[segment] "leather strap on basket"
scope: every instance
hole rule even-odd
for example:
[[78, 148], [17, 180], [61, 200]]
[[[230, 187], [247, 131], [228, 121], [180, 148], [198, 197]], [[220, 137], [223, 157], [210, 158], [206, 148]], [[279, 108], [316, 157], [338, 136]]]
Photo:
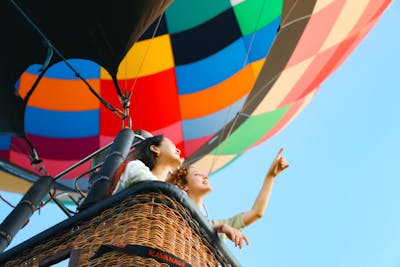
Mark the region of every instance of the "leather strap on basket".
[[128, 254], [132, 255], [139, 256], [146, 258], [153, 258], [159, 262], [168, 264], [169, 266], [178, 267], [192, 267], [190, 264], [172, 254], [159, 249], [147, 246], [137, 245], [127, 245], [123, 244], [118, 246], [112, 245], [100, 245], [99, 249], [96, 252], [89, 260], [92, 260], [102, 256], [105, 253], [113, 251], [117, 251]]

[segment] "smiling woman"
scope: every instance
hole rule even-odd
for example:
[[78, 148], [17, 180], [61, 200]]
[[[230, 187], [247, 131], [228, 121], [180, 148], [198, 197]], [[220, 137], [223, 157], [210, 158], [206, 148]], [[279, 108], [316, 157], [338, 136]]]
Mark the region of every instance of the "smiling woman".
[[[281, 148], [272, 163], [265, 177], [264, 182], [252, 207], [250, 210], [237, 214], [228, 219], [216, 220], [212, 220], [210, 221], [212, 225], [220, 227], [226, 225], [240, 231], [247, 226], [262, 217], [268, 204], [272, 189], [274, 179], [284, 170], [289, 166], [286, 161], [286, 159], [281, 156], [284, 148]], [[211, 192], [212, 188], [208, 180], [208, 175], [201, 172], [193, 165], [184, 166], [176, 170], [167, 178], [167, 182], [174, 184], [187, 193], [188, 195], [194, 202], [199, 209], [202, 209], [203, 205], [203, 200], [206, 195]], [[244, 239], [236, 241], [232, 240], [237, 246], [241, 247], [244, 240], [247, 244], [248, 242], [247, 238], [243, 236]]]
[[133, 151], [129, 153], [127, 157], [117, 170], [115, 174], [114, 182], [110, 189], [110, 193], [116, 193], [138, 182], [155, 180], [164, 181], [167, 177], [168, 173], [181, 165], [180, 151], [172, 142], [170, 139], [161, 135], [157, 135], [148, 138], [138, 144]]

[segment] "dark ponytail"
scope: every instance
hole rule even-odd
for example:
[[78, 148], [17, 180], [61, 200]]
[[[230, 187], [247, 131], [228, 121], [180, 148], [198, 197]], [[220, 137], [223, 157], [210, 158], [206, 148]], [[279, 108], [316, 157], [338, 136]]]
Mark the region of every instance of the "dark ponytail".
[[130, 161], [137, 160], [142, 161], [151, 171], [157, 162], [157, 154], [149, 148], [153, 145], [159, 147], [164, 137], [163, 135], [155, 135], [157, 136], [150, 137], [142, 141], [135, 146], [134, 150], [130, 152], [126, 158], [121, 164], [116, 171], [114, 177], [113, 183], [109, 191], [109, 195], [111, 195], [120, 179], [122, 174], [125, 170], [127, 165]]

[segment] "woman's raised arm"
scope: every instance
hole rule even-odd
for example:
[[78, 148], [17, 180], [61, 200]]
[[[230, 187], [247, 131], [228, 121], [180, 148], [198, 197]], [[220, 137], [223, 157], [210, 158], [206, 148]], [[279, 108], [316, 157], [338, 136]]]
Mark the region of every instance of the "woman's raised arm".
[[289, 166], [286, 161], [281, 155], [283, 151], [282, 147], [278, 152], [269, 169], [266, 175], [262, 186], [251, 209], [243, 213], [243, 221], [246, 226], [252, 223], [262, 217], [266, 208], [268, 204], [271, 193], [274, 180], [281, 172]]

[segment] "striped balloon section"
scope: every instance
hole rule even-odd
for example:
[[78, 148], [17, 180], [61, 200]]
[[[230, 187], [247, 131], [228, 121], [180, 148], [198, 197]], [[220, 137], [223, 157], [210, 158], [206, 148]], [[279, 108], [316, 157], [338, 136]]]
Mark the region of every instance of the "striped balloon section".
[[[263, 142], [281, 130], [296, 117], [315, 95], [321, 83], [338, 68], [376, 23], [391, 1], [387, 0], [311, 0], [307, 1], [261, 0], [175, 0], [162, 17], [152, 25], [139, 41], [134, 44], [120, 64], [117, 76], [122, 91], [131, 93], [130, 112], [134, 129], [144, 129], [154, 134], [163, 133], [175, 142], [189, 162], [197, 164], [199, 168], [214, 172], [225, 166], [249, 149]], [[28, 136], [37, 149], [51, 175], [55, 175], [105, 144], [111, 142], [122, 126], [121, 120], [100, 103], [80, 80], [61, 62], [50, 68], [30, 98], [25, 114], [25, 128]], [[68, 60], [89, 83], [94, 90], [115, 107], [121, 107], [113, 82], [107, 71], [94, 62], [82, 59]], [[0, 157], [27, 169], [32, 169], [26, 156], [27, 148], [19, 138], [0, 135]], [[34, 65], [27, 69], [18, 82], [18, 94], [25, 96], [38, 76], [40, 66]], [[84, 166], [62, 179], [64, 184], [71, 185], [73, 180], [88, 165]], [[5, 190], [13, 190], [10, 185], [0, 185]]]
[[[206, 168], [213, 172], [223, 167], [249, 149], [263, 142], [285, 127], [309, 102], [318, 90], [321, 83], [340, 66], [372, 28], [391, 2], [390, 0], [370, 1], [314, 1], [307, 1], [310, 6], [307, 13], [300, 13], [307, 9], [304, 3], [295, 2], [293, 6], [286, 6], [287, 13], [283, 12], [281, 29], [267, 57], [266, 62], [251, 93], [246, 100], [240, 113], [246, 114], [247, 118], [243, 123], [230, 126], [235, 130], [229, 138], [222, 142], [207, 155], [198, 161], [199, 168]], [[300, 29], [299, 41], [293, 45], [293, 52], [285, 62], [281, 70], [276, 68], [280, 63], [274, 58], [286, 53], [284, 45], [289, 43], [297, 33], [295, 28]], [[302, 30], [302, 21], [297, 18], [308, 19]], [[249, 139], [250, 132], [253, 137]], [[300, 15], [295, 15], [298, 11]]]

